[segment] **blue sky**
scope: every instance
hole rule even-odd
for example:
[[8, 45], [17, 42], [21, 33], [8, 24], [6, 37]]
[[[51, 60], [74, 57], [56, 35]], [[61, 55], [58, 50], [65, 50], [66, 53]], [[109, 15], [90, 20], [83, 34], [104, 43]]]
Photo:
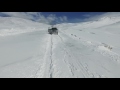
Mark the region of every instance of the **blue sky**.
[[47, 15], [52, 14], [56, 14], [58, 16], [67, 16], [68, 18], [72, 18], [76, 17], [77, 18], [84, 17], [86, 15], [96, 15], [106, 13], [104, 12], [42, 12], [42, 13]]
[[55, 23], [62, 23], [64, 22], [71, 23], [84, 22], [82, 21], [94, 20], [98, 18], [98, 17], [100, 18], [107, 15], [107, 16], [114, 15], [120, 15], [120, 13], [118, 12], [111, 12], [113, 13], [109, 12], [0, 12], [0, 16], [3, 17], [3, 16], [16, 17], [27, 19], [32, 20], [39, 22], [45, 23], [49, 24], [54, 22]]
[[82, 21], [83, 20], [90, 17], [103, 14], [107, 12], [42, 12], [43, 14], [47, 16], [48, 15], [50, 14], [54, 14], [58, 17], [63, 16], [67, 16], [68, 20], [68, 21], [72, 22], [73, 20], [75, 22], [77, 19]]

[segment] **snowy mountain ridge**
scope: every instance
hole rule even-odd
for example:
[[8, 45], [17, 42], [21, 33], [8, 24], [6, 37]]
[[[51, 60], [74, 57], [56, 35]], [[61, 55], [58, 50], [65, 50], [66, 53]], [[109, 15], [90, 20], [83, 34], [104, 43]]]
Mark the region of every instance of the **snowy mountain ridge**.
[[99, 19], [94, 21], [90, 21], [78, 23], [68, 23], [58, 24], [58, 27], [65, 27], [63, 26], [70, 28], [75, 28], [73, 27], [78, 28], [85, 29], [89, 28], [93, 29], [91, 28], [97, 28], [105, 26], [114, 24], [115, 23], [120, 22], [120, 16], [114, 17], [116, 16], [110, 16], [112, 17], [108, 16], [104, 16], [106, 17], [102, 17]]

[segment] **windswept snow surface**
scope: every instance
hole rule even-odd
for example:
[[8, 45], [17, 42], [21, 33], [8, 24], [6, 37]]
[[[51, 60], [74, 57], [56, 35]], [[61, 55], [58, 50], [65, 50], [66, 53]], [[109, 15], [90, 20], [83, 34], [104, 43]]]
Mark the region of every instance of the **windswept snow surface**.
[[0, 78], [116, 78], [120, 77], [120, 38], [120, 18], [118, 17], [111, 18], [107, 17], [101, 19], [97, 21], [91, 21], [83, 23], [70, 23], [58, 24], [57, 26], [59, 30], [59, 34], [57, 35], [52, 35], [48, 34], [47, 30], [49, 26], [45, 24], [35, 22], [23, 19], [17, 18], [12, 18], [0, 17]]

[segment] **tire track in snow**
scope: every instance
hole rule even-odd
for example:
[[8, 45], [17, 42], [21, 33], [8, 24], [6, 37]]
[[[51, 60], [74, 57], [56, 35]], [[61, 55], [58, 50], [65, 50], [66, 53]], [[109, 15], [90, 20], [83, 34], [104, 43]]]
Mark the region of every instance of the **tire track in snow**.
[[50, 55], [50, 60], [51, 60], [50, 64], [50, 68], [49, 72], [50, 74], [50, 78], [53, 78], [53, 70], [54, 72], [53, 65], [53, 61], [52, 57], [53, 53], [53, 43], [52, 34], [51, 37], [51, 46], [50, 50], [51, 48], [50, 52], [51, 50]]
[[[88, 68], [85, 67], [80, 61], [77, 57], [75, 57], [75, 55], [72, 53], [71, 57], [75, 58], [76, 62], [77, 62], [77, 64], [78, 64], [81, 70], [81, 71], [83, 73], [84, 77], [95, 78], [94, 74], [92, 72], [90, 72]], [[61, 36], [59, 36], [64, 44], [65, 46], [67, 45], [64, 42]], [[73, 64], [70, 64], [74, 68], [74, 65]], [[63, 33], [63, 32], [62, 32]], [[66, 35], [66, 34], [65, 35]], [[68, 36], [68, 35], [67, 35]], [[70, 49], [69, 49], [70, 50]], [[68, 51], [67, 51], [68, 52]], [[69, 51], [70, 52], [70, 51]]]
[[[87, 40], [80, 40], [83, 45], [90, 48], [92, 48], [93, 51], [95, 51], [95, 49], [97, 49], [98, 46], [97, 46], [98, 45], [90, 41], [87, 41]], [[95, 72], [94, 73], [92, 72], [88, 69], [88, 65], [87, 66], [82, 65], [85, 68], [88, 73], [92, 78], [96, 78], [97, 76], [98, 78], [102, 78], [107, 76], [101, 75]], [[106, 70], [108, 72], [108, 70], [103, 67], [104, 70]], [[98, 63], [98, 65], [100, 65], [102, 67], [102, 66]], [[76, 40], [76, 38], [73, 39]], [[79, 40], [79, 39], [78, 40]], [[76, 57], [77, 58], [77, 57]], [[78, 60], [78, 59], [77, 59]], [[78, 61], [79, 62], [79, 61]], [[86, 63], [87, 64], [87, 63]]]
[[[109, 58], [113, 61], [117, 61], [117, 63], [120, 63], [120, 56], [116, 53], [115, 53], [110, 50], [106, 50], [108, 49], [110, 49], [105, 46], [111, 47], [110, 46], [106, 44], [106, 46], [102, 43], [98, 42], [92, 42], [84, 39], [80, 39], [80, 40], [76, 38], [72, 38], [75, 40], [78, 40], [79, 41], [84, 45], [87, 47], [91, 48], [93, 52], [94, 51], [95, 51], [99, 53], [104, 56], [108, 57]], [[100, 78], [107, 78], [107, 76], [98, 74], [99, 73], [89, 71], [88, 68], [85, 67], [87, 71], [91, 76], [93, 78], [99, 77]], [[102, 66], [98, 63], [103, 69], [110, 73], [110, 71], [106, 68], [103, 66]], [[105, 48], [98, 48], [100, 47], [104, 47]], [[78, 36], [78, 38], [79, 38], [79, 37]], [[105, 49], [105, 50], [104, 51], [104, 49]]]
[[70, 63], [67, 61], [65, 59], [67, 55], [70, 57], [71, 57], [68, 53], [64, 48], [60, 48], [64, 50], [65, 54], [63, 60], [68, 67], [72, 76], [74, 76], [74, 74]]
[[[69, 69], [72, 76], [75, 77], [73, 65], [71, 64], [66, 60], [65, 61], [66, 56], [69, 56], [71, 58], [72, 57], [68, 52], [66, 49], [67, 48], [62, 48], [61, 46], [61, 49], [63, 49], [65, 53], [63, 60], [65, 62]], [[64, 45], [66, 44], [64, 42], [60, 35], [58, 35], [61, 40], [61, 41], [63, 44]], [[75, 70], [77, 70], [76, 67]], [[78, 77], [78, 76], [77, 75], [77, 77]]]
[[44, 73], [44, 77], [47, 78], [54, 78], [54, 66], [53, 68], [54, 64], [53, 61], [54, 63], [53, 56], [53, 36], [51, 34], [50, 36], [49, 42], [47, 50], [47, 54], [45, 55], [48, 55], [44, 57], [46, 57], [45, 62], [47, 64], [43, 64], [45, 65], [44, 69], [45, 67]]
[[[88, 65], [86, 66], [81, 63], [78, 57], [74, 55], [74, 52], [72, 52], [71, 57], [75, 58], [75, 59], [77, 63], [81, 69], [83, 74], [84, 74], [84, 77], [95, 78], [101, 78], [106, 77], [106, 76], [98, 74], [97, 72], [92, 72], [88, 69]], [[59, 36], [62, 40], [65, 45], [66, 45], [63, 40], [61, 36]], [[72, 64], [70, 64], [73, 69], [74, 67], [74, 65]], [[72, 50], [69, 49], [68, 51], [70, 52]], [[75, 69], [74, 68], [74, 70], [75, 70]], [[86, 76], [85, 77], [85, 75], [86, 75]]]
[[[70, 72], [73, 77], [74, 75], [72, 68], [71, 68], [69, 63], [67, 63], [67, 61], [65, 59], [66, 56], [68, 55], [68, 56], [71, 56], [68, 54], [68, 52], [65, 52], [65, 50], [61, 46], [57, 48], [61, 48], [64, 51], [65, 54], [64, 54], [63, 61], [65, 62], [65, 64], [67, 64], [68, 65], [68, 68], [70, 70]], [[53, 69], [56, 69], [56, 73], [54, 72], [57, 75], [56, 73], [58, 73], [59, 72], [59, 70], [57, 70], [57, 67], [56, 68], [52, 68], [50, 70], [53, 71]], [[54, 56], [53, 59], [51, 59], [51, 65], [53, 67], [53, 61], [57, 61], [57, 60], [54, 60]], [[58, 36], [53, 38], [60, 38]], [[52, 54], [56, 52], [52, 52]], [[52, 49], [53, 47], [50, 48]], [[56, 40], [55, 41], [56, 42]], [[53, 44], [53, 42], [52, 43]], [[53, 46], [55, 46], [53, 45]], [[58, 41], [58, 40], [57, 41]], [[62, 43], [62, 42], [61, 42]], [[54, 62], [55, 63], [55, 62]], [[57, 62], [56, 62], [57, 63]]]
[[[76, 35], [72, 35], [73, 37], [71, 37], [75, 40], [79, 41], [85, 46], [91, 49], [92, 51], [97, 52], [104, 56], [105, 57], [106, 57], [110, 58], [109, 62], [114, 61], [118, 64], [120, 63], [120, 55], [116, 53], [111, 50], [106, 50], [110, 48], [109, 47], [109, 45], [105, 44], [108, 46], [107, 48], [103, 43], [99, 42], [92, 42], [88, 40], [78, 37], [77, 38], [73, 36], [75, 36]], [[95, 77], [102, 78], [107, 78], [107, 76], [99, 74], [96, 72], [92, 72], [89, 70], [88, 69], [90, 68], [86, 67], [83, 65], [85, 68], [86, 70], [92, 78], [97, 78]], [[110, 71], [105, 67], [103, 67], [105, 66], [101, 64], [101, 65], [98, 63], [96, 64], [100, 65], [102, 69], [106, 70], [106, 73], [110, 73]], [[62, 34], [64, 34], [70, 37], [72, 36], [70, 35], [70, 36], [62, 32]], [[79, 63], [79, 58], [78, 61]], [[102, 48], [103, 47], [105, 48]]]
[[43, 59], [43, 62], [41, 66], [39, 66], [39, 67], [35, 74], [34, 78], [43, 78], [46, 70], [46, 65], [49, 54], [49, 51], [51, 43], [51, 37], [49, 36], [47, 40], [47, 42], [45, 52]]
[[[81, 73], [82, 73], [84, 77], [90, 77], [89, 73], [88, 73], [84, 67], [81, 62], [79, 62], [77, 58], [73, 55], [73, 52], [72, 55], [69, 53], [67, 52], [71, 52], [66, 48], [62, 49], [66, 52], [66, 54], [72, 58], [73, 58], [78, 62], [76, 62], [80, 68], [81, 69]], [[77, 69], [72, 63], [68, 62], [66, 63], [68, 64], [72, 74], [74, 77], [74, 74]], [[66, 47], [66, 45], [63, 40], [61, 36], [59, 35], [58, 35], [65, 47]], [[77, 75], [76, 77], [78, 77]]]

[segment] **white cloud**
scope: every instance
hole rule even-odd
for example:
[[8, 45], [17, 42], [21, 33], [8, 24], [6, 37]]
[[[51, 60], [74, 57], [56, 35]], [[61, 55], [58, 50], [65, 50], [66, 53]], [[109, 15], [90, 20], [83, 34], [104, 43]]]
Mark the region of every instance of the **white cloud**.
[[49, 21], [44, 17], [42, 17], [36, 20], [38, 22], [49, 24]]
[[49, 24], [51, 24], [53, 22], [59, 22], [63, 21], [61, 22], [67, 21], [67, 17], [65, 16], [61, 17], [63, 16], [59, 17], [58, 18], [55, 14], [51, 14], [46, 17], [44, 15], [40, 15], [42, 16], [38, 19], [37, 20], [37, 21], [42, 22]]
[[61, 17], [59, 17], [60, 19], [60, 21], [67, 21], [67, 17], [65, 16]]
[[51, 14], [47, 17], [47, 19], [50, 23], [54, 21], [57, 21], [59, 19], [55, 16], [57, 15]]
[[63, 18], [66, 22], [67, 21], [67, 17], [65, 16], [63, 16]]
[[48, 24], [55, 21], [57, 22], [60, 21], [67, 21], [67, 17], [65, 16], [61, 17], [57, 17], [55, 14], [51, 14], [45, 17], [41, 12], [0, 12], [2, 14], [8, 15], [12, 17], [17, 17], [26, 19], [33, 20], [38, 22], [47, 23]]
[[34, 19], [32, 15], [28, 13], [22, 12], [0, 12], [3, 14], [8, 15], [12, 17], [17, 17], [27, 19]]

